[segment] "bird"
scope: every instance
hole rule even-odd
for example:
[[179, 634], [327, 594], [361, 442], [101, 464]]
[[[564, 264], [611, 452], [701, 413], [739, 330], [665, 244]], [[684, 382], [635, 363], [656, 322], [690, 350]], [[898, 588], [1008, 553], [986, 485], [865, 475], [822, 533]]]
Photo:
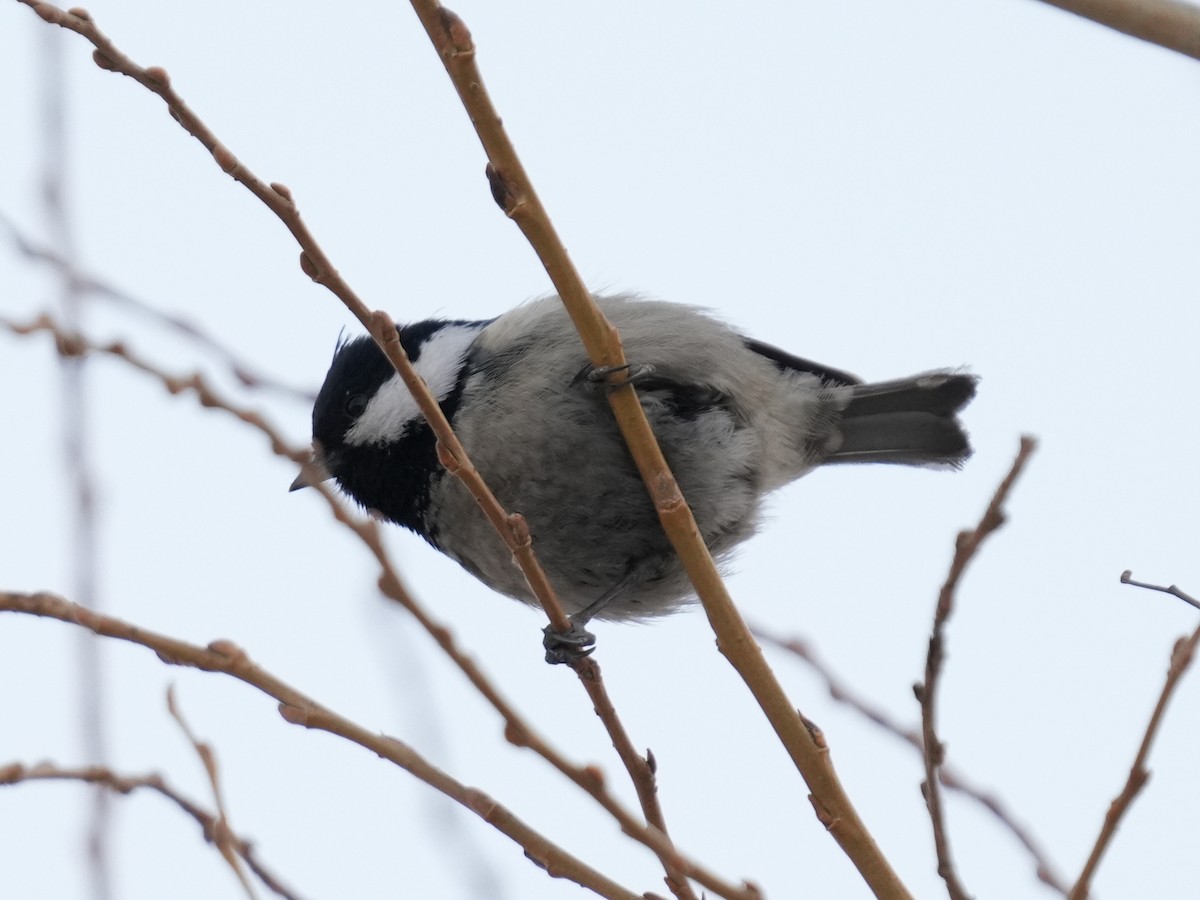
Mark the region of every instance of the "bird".
[[[669, 615], [694, 599], [693, 589], [664, 531], [607, 403], [609, 372], [593, 369], [561, 300], [550, 294], [487, 320], [433, 319], [397, 326], [400, 343], [437, 400], [475, 466], [505, 509], [526, 518], [535, 552], [572, 622], [572, 634], [546, 633], [547, 659], [556, 663], [591, 651], [595, 639], [585, 627], [591, 619], [634, 621]], [[697, 307], [627, 294], [595, 296], [598, 307], [619, 331], [637, 395], [711, 555], [720, 563], [757, 530], [767, 494], [823, 465], [883, 463], [946, 469], [959, 469], [973, 451], [958, 414], [976, 394], [977, 375], [949, 368], [873, 384], [751, 338]], [[494, 591], [527, 603], [537, 603], [522, 572], [466, 487], [439, 463], [435, 437], [389, 360], [368, 335], [339, 341], [312, 413], [313, 467], [363, 508], [416, 533]], [[310, 483], [302, 473], [292, 490]]]

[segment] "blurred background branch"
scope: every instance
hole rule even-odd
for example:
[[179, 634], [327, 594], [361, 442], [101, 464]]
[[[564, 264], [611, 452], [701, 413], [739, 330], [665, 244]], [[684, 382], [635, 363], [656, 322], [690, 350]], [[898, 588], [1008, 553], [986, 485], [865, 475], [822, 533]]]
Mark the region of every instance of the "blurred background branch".
[[[100, 608], [97, 490], [90, 441], [90, 408], [85, 358], [60, 355], [62, 460], [71, 506], [68, 544], [72, 570], [72, 592], [86, 608]], [[67, 135], [69, 114], [63, 34], [59, 29], [43, 29], [40, 36], [41, 169], [40, 183], [45, 227], [67, 260], [76, 257], [76, 241], [70, 213], [71, 146]], [[85, 635], [79, 635], [76, 644], [80, 747], [83, 757], [103, 766], [109, 758], [106, 676], [100, 644]], [[89, 885], [94, 900], [110, 900], [114, 896], [109, 848], [112, 820], [109, 791], [97, 787], [92, 793], [85, 838], [90, 869]], [[62, 271], [58, 288], [58, 309], [63, 320], [73, 332], [82, 329], [86, 295], [77, 281]]]

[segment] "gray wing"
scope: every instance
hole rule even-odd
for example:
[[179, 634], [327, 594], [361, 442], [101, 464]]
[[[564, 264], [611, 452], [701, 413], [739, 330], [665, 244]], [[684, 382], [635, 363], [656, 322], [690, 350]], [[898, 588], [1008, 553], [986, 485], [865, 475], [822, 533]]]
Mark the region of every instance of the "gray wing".
[[766, 343], [750, 338], [744, 338], [745, 346], [752, 351], [772, 361], [779, 368], [815, 375], [824, 382], [844, 386], [850, 386], [861, 384], [861, 379], [844, 371], [816, 363], [796, 356]]

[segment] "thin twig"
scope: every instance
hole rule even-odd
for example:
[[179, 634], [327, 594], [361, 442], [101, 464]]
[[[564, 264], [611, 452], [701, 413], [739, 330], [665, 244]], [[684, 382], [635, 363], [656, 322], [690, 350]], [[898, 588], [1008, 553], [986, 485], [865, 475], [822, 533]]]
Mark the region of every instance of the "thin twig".
[[182, 317], [165, 311], [81, 269], [69, 258], [44, 245], [37, 244], [6, 215], [0, 212], [0, 225], [7, 229], [17, 251], [27, 259], [47, 265], [78, 292], [103, 299], [174, 331], [216, 356], [229, 368], [231, 374], [244, 388], [269, 390], [290, 398], [312, 404], [315, 400], [315, 392], [291, 386], [258, 371], [254, 366], [237, 356], [231, 349], [198, 325]]
[[[516, 746], [528, 747], [589, 794], [616, 819], [623, 832], [652, 850], [667, 868], [676, 868], [716, 894], [734, 900], [756, 900], [760, 894], [751, 884], [733, 885], [681, 854], [658, 828], [641, 823], [607, 790], [602, 773], [593, 767], [574, 765], [554, 749], [517, 712], [466, 653], [459, 648], [449, 629], [431, 617], [406, 589], [385, 548], [376, 522], [351, 515], [325, 483], [313, 478], [313, 489], [326, 501], [334, 517], [362, 540], [380, 565], [379, 588], [386, 597], [401, 604], [430, 635], [504, 720], [506, 739]], [[94, 344], [79, 336], [63, 333], [49, 316], [42, 316], [27, 324], [16, 324], [0, 316], [0, 325], [19, 335], [45, 331], [53, 335], [57, 351], [64, 354], [105, 353], [156, 379], [171, 393], [193, 392], [203, 407], [224, 411], [267, 436], [272, 452], [305, 467], [311, 467], [308, 450], [290, 446], [283, 436], [258, 413], [240, 407], [219, 395], [199, 374], [177, 378], [138, 356], [122, 343]]]
[[[1097, 869], [1122, 819], [1146, 784], [1150, 776], [1147, 762], [1153, 742], [1162, 723], [1168, 705], [1181, 679], [1192, 663], [1200, 640], [1200, 626], [1189, 636], [1180, 637], [1173, 646], [1166, 678], [1123, 788], [1110, 805], [1099, 834], [1078, 879], [1068, 895], [1069, 900], [1086, 900]], [[1128, 570], [1122, 574], [1121, 582], [1138, 587], [1171, 594], [1195, 606], [1198, 601], [1174, 585], [1162, 586], [1134, 581]]]
[[[658, 800], [656, 775], [657, 763], [649, 749], [644, 757], [637, 752], [605, 688], [598, 663], [589, 656], [570, 662], [593, 704], [593, 708], [609, 734], [613, 746], [631, 778], [647, 823], [662, 834], [664, 841], [670, 842], [663, 812]], [[687, 879], [687, 870], [671, 861], [666, 867], [666, 884], [679, 900], [697, 900]], [[749, 891], [749, 896], [757, 896], [757, 888], [747, 884], [743, 888]]]
[[228, 640], [217, 640], [204, 647], [181, 641], [85, 608], [50, 593], [22, 593], [0, 592], [0, 610], [56, 619], [85, 628], [99, 635], [151, 648], [164, 663], [226, 674], [255, 688], [279, 701], [279, 713], [289, 723], [338, 735], [399, 766], [474, 813], [522, 847], [528, 856], [553, 877], [565, 877], [607, 898], [637, 900], [637, 895], [612, 881], [545, 837], [483, 791], [464, 785], [436, 767], [402, 741], [366, 728], [322, 705], [254, 663], [242, 649]]
[[[846, 706], [877, 726], [910, 746], [924, 759], [924, 745], [919, 729], [903, 725], [883, 709], [855, 692], [815, 653], [804, 639], [796, 637], [785, 638], [771, 633], [755, 625], [753, 629], [758, 639], [787, 651], [806, 664], [821, 680], [833, 700]], [[1070, 887], [1051, 862], [1048, 855], [1027, 827], [1022, 825], [996, 793], [975, 784], [947, 764], [939, 768], [939, 781], [948, 789], [959, 792], [986, 808], [996, 819], [1025, 849], [1033, 860], [1037, 879], [1065, 897]]]
[[959, 533], [948, 576], [939, 593], [926, 660], [924, 682], [915, 686], [922, 714], [922, 735], [926, 777], [922, 787], [931, 819], [938, 863], [938, 872], [945, 882], [951, 900], [968, 900], [969, 895], [960, 881], [952, 860], [941, 795], [939, 771], [944, 761], [944, 747], [937, 736], [936, 721], [936, 699], [945, 655], [944, 644], [944, 628], [953, 608], [956, 589], [966, 568], [985, 539], [1004, 523], [1003, 507], [1015, 482], [1036, 445], [1032, 437], [1021, 437], [1020, 448], [1008, 474], [1001, 483], [975, 529]]
[[1044, 2], [1123, 33], [1200, 60], [1200, 8], [1191, 3], [1174, 0], [1042, 0]]
[[176, 704], [173, 685], [167, 689], [167, 702], [168, 710], [201, 760], [211, 788], [216, 809], [213, 838], [219, 851], [231, 868], [251, 900], [256, 900], [256, 894], [241, 864], [241, 857], [237, 850], [236, 839], [229, 824], [220, 783], [218, 763], [211, 746], [197, 738]]
[[[745, 681], [809, 787], [815, 813], [858, 869], [878, 898], [907, 898], [911, 896], [879, 849], [840, 784], [822, 736], [805, 721], [783, 691], [736, 608], [704, 542], [690, 510], [662, 454], [632, 385], [628, 381], [608, 394], [614, 415], [654, 504], [663, 527], [695, 588], [717, 638], [718, 647]], [[599, 367], [624, 365], [625, 360], [618, 333], [599, 310], [569, 256], [533, 186], [489, 96], [476, 61], [477, 50], [463, 20], [434, 0], [412, 0], [413, 6], [451, 78], [488, 157], [487, 173], [494, 199], [529, 240], [577, 328], [591, 363]]]
[[1125, 570], [1122, 574], [1120, 579], [1122, 583], [1145, 589], [1170, 594], [1196, 608], [1200, 608], [1200, 601], [1183, 591], [1175, 585], [1162, 586], [1139, 581], [1133, 579], [1131, 570]]
[[[11, 763], [0, 766], [0, 787], [38, 781], [75, 781], [95, 785], [112, 793], [127, 795], [142, 788], [167, 798], [198, 823], [207, 842], [216, 844], [218, 818], [172, 787], [158, 774], [136, 776], [120, 775], [103, 766], [68, 768], [45, 762], [33, 766]], [[230, 842], [238, 855], [265, 886], [284, 900], [300, 900], [299, 894], [286, 887], [258, 858], [253, 844], [229, 831], [226, 825], [224, 839]]]

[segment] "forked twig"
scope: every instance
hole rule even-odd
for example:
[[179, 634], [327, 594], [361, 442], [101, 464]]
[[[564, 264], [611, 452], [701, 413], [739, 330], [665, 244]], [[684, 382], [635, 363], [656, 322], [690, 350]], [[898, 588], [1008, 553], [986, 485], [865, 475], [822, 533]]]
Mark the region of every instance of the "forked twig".
[[[833, 700], [846, 706], [877, 726], [910, 746], [924, 759], [923, 739], [919, 729], [904, 726], [886, 711], [850, 688], [811, 648], [805, 640], [795, 637], [786, 638], [770, 633], [758, 626], [754, 626], [754, 633], [760, 640], [785, 650], [806, 664], [821, 680]], [[1033, 861], [1037, 879], [1065, 897], [1070, 887], [1051, 862], [1047, 853], [1027, 827], [1022, 824], [995, 793], [977, 785], [948, 765], [944, 764], [939, 769], [939, 778], [943, 786], [970, 798], [988, 810], [995, 818], [1025, 849]]]
[[[173, 803], [198, 823], [207, 842], [217, 844], [217, 816], [207, 811], [172, 787], [160, 775], [122, 776], [103, 766], [68, 768], [44, 762], [30, 767], [16, 762], [0, 766], [0, 787], [39, 781], [73, 781], [100, 786], [114, 793], [126, 795], [142, 789], [157, 793]], [[259, 860], [252, 843], [237, 836], [224, 825], [224, 838], [266, 888], [285, 900], [300, 900], [299, 894], [290, 889]]]
[[251, 900], [256, 900], [256, 894], [241, 864], [241, 858], [238, 852], [236, 838], [229, 825], [220, 783], [219, 770], [215, 755], [210, 745], [198, 739], [184, 718], [175, 700], [173, 684], [167, 691], [167, 702], [168, 710], [201, 760], [212, 792], [217, 814], [214, 820], [212, 838], [223, 857], [232, 869]]
[[[1100, 831], [1078, 879], [1068, 895], [1069, 900], [1085, 900], [1089, 895], [1091, 883], [1104, 854], [1115, 835], [1120, 822], [1150, 777], [1147, 763], [1151, 747], [1164, 718], [1167, 706], [1183, 676], [1192, 663], [1200, 640], [1200, 626], [1189, 636], [1180, 637], [1173, 646], [1166, 678], [1125, 783], [1107, 811]], [[1198, 601], [1174, 585], [1162, 586], [1133, 580], [1127, 569], [1120, 578], [1123, 583], [1146, 589], [1170, 594], [1194, 606], [1198, 606]]]
[[1020, 448], [1008, 474], [1000, 484], [979, 523], [973, 530], [960, 532], [948, 575], [939, 593], [926, 660], [924, 681], [914, 687], [922, 714], [922, 736], [926, 776], [922, 787], [931, 819], [938, 863], [938, 872], [945, 882], [951, 900], [969, 900], [969, 895], [960, 881], [952, 859], [942, 801], [939, 772], [944, 760], [944, 747], [938, 738], [936, 726], [936, 699], [945, 656], [944, 643], [944, 627], [953, 610], [956, 589], [963, 574], [984, 540], [1004, 523], [1003, 505], [1036, 445], [1032, 437], [1021, 437]]

